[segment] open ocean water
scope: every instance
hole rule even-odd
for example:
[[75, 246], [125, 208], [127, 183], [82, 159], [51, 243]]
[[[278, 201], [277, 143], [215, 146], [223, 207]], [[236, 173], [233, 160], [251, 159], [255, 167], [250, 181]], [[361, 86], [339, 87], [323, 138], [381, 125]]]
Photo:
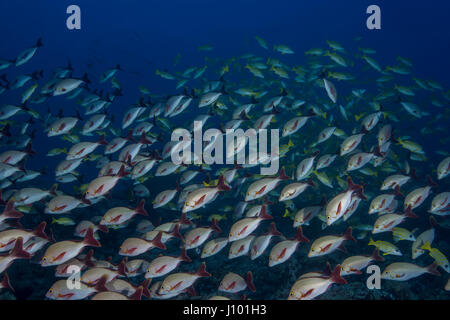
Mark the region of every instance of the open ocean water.
[[[190, 230], [199, 227], [209, 228], [212, 218], [217, 218], [222, 234], [212, 232], [202, 244], [186, 251], [192, 262], [181, 262], [172, 272], [151, 280], [150, 299], [165, 299], [157, 283], [176, 273], [195, 272], [204, 261], [210, 276], [197, 278], [194, 285], [195, 293], [174, 289], [172, 299], [208, 299], [216, 295], [234, 299], [287, 299], [298, 278], [305, 273], [324, 270], [327, 262], [334, 268], [350, 256], [371, 255], [375, 247], [368, 245], [371, 238], [394, 244], [402, 255], [383, 254], [384, 261], [372, 261], [382, 272], [392, 263], [403, 262], [425, 267], [437, 260], [439, 276], [427, 272], [405, 281], [381, 280], [379, 289], [368, 289], [365, 267], [357, 274], [345, 275], [346, 284], [334, 283], [315, 299], [410, 299], [414, 300], [449, 299], [450, 217], [449, 175], [439, 179], [438, 165], [449, 171], [449, 102], [450, 39], [448, 28], [450, 3], [446, 1], [326, 1], [136, 1], [18, 1], [0, 1], [0, 129], [0, 180], [3, 211], [8, 199], [24, 217], [1, 220], [0, 251], [4, 255], [0, 279], [7, 273], [14, 291], [2, 290], [0, 299], [40, 299], [55, 298], [49, 291], [60, 278], [55, 275], [56, 267], [93, 248], [96, 265], [115, 271], [117, 277], [132, 284], [131, 290], [116, 290], [129, 298], [144, 281], [148, 263], [162, 255], [177, 257], [191, 239]], [[136, 227], [146, 219], [155, 227], [170, 222], [179, 223], [184, 201], [179, 199], [182, 189], [190, 185], [214, 189], [224, 169], [233, 170], [234, 165], [180, 166], [171, 175], [157, 175], [157, 167], [171, 159], [154, 157], [156, 149], [161, 156], [175, 128], [190, 128], [195, 117], [202, 115], [209, 116], [203, 129], [222, 127], [232, 120], [234, 110], [245, 104], [255, 104], [244, 114], [238, 113], [239, 127], [245, 130], [256, 126], [260, 117], [273, 115], [266, 128], [280, 129], [280, 150], [292, 143], [280, 158], [280, 168], [284, 168], [289, 177], [267, 193], [271, 220], [258, 220], [258, 227], [250, 234], [256, 237], [266, 233], [271, 223], [289, 240], [295, 237], [294, 216], [302, 208], [319, 204], [324, 196], [327, 204], [346, 189], [347, 175], [362, 186], [366, 197], [348, 220], [326, 225], [326, 211], [301, 227], [309, 243], [299, 243], [287, 261], [268, 267], [272, 247], [283, 240], [275, 235], [261, 256], [252, 261], [250, 253], [229, 259], [230, 244], [212, 257], [201, 258], [206, 241], [229, 236], [230, 228], [244, 217], [249, 208], [263, 203], [263, 197], [247, 202], [246, 212], [235, 213], [253, 182], [267, 178], [259, 175], [259, 167], [238, 168], [228, 183], [233, 189], [218, 192], [211, 202], [185, 213], [192, 225], [181, 225], [182, 240], [174, 238], [165, 242], [166, 250], [155, 248], [138, 255], [129, 254], [127, 262], [141, 258], [137, 274], [121, 275], [117, 268], [125, 256], [118, 251], [126, 239], [145, 237]], [[155, 160], [152, 168], [142, 177], [123, 176], [109, 193], [70, 211], [57, 214], [46, 212], [52, 199], [63, 194], [82, 200], [102, 167], [119, 160], [120, 151], [105, 156], [105, 146], [99, 144], [90, 155], [80, 146], [81, 164], [65, 177], [71, 181], [58, 182], [56, 170], [72, 147], [81, 142], [97, 142], [103, 133], [107, 143], [143, 123], [149, 124], [146, 135], [153, 143], [139, 145], [137, 158]], [[379, 190], [384, 180], [395, 173], [410, 177], [395, 198], [399, 205], [392, 210], [400, 215], [405, 213], [405, 197], [413, 191], [419, 192], [412, 209], [417, 218], [406, 218], [398, 226], [411, 232], [415, 239], [431, 228], [435, 230], [430, 244], [432, 249], [412, 259], [412, 240], [394, 241], [392, 231], [371, 234], [371, 229], [380, 215], [368, 213], [371, 202], [377, 195], [395, 192]], [[32, 230], [45, 220], [45, 234], [52, 234], [56, 243], [84, 239], [74, 234], [76, 226], [84, 220], [97, 225], [108, 210], [117, 207], [135, 208], [142, 198], [149, 216], [135, 215], [108, 225], [109, 232], [96, 231], [101, 247], [75, 248], [71, 242], [59, 251], [31, 232], [19, 233], [20, 229]], [[298, 164], [320, 150], [319, 156], [336, 154], [336, 160], [328, 167], [306, 174], [299, 182], [312, 178], [314, 185], [290, 201], [279, 201], [281, 189], [297, 180]], [[327, 235], [343, 235], [350, 226], [357, 241], [345, 241], [346, 251], [337, 250], [319, 257], [307, 257], [313, 242]], [[152, 202], [161, 191], [175, 189], [183, 173], [189, 170], [198, 171], [193, 180], [183, 184], [169, 203], [154, 210]], [[49, 137], [50, 128], [58, 119], [75, 116], [77, 110], [82, 117], [69, 133]], [[219, 290], [220, 283], [230, 271], [241, 276], [245, 288], [236, 293]], [[366, 25], [368, 7], [374, 3], [381, 9], [381, 30], [369, 30]], [[66, 23], [69, 5], [78, 5], [81, 11], [81, 30], [68, 30]], [[192, 99], [184, 111], [172, 117], [167, 111], [168, 101], [176, 95], [183, 95], [183, 102]], [[361, 132], [365, 134], [351, 154], [340, 156], [339, 151], [345, 138]], [[358, 153], [370, 154], [374, 158], [363, 167], [347, 172], [350, 156]], [[289, 120], [310, 115], [305, 125], [285, 138], [281, 133]], [[25, 64], [16, 65], [22, 52], [33, 47], [39, 37], [43, 43]], [[85, 98], [94, 94], [106, 103], [91, 115]], [[12, 250], [19, 237], [23, 237], [23, 250], [31, 252], [29, 257], [17, 258]], [[82, 128], [95, 116], [105, 115], [95, 130], [86, 134]], [[338, 128], [328, 140], [315, 145], [320, 132], [327, 127]], [[198, 104], [208, 92], [220, 93], [217, 100], [199, 109]], [[386, 146], [379, 143], [379, 132], [386, 125], [393, 131]], [[28, 141], [36, 154], [24, 153], [16, 163], [7, 152], [27, 150]], [[375, 114], [377, 125], [363, 131], [365, 117]], [[430, 214], [433, 198], [441, 193], [442, 207]], [[138, 162], [130, 158], [121, 163], [130, 173]], [[137, 185], [145, 187], [150, 194], [143, 198], [134, 192]], [[253, 277], [254, 293], [244, 279], [250, 270]], [[427, 174], [434, 183], [429, 192], [416, 189], [428, 186]], [[127, 114], [141, 108], [136, 118], [128, 123]], [[52, 266], [41, 265], [43, 257], [55, 260]], [[337, 99], [326, 87], [329, 80], [337, 92]], [[327, 187], [318, 174], [323, 172], [332, 185]], [[140, 133], [125, 145], [130, 145], [140, 140]], [[118, 163], [108, 175], [115, 176], [119, 170]], [[402, 270], [396, 276], [413, 273], [412, 269]], [[181, 288], [187, 279], [181, 275], [178, 284]], [[383, 158], [372, 154], [375, 150], [382, 151]], [[85, 264], [81, 274], [94, 266]], [[43, 247], [36, 251], [31, 248], [37, 243]], [[56, 184], [56, 194], [47, 193]], [[330, 279], [328, 273], [316, 279]], [[288, 250], [277, 254], [281, 260]], [[154, 113], [158, 103], [162, 111]]]

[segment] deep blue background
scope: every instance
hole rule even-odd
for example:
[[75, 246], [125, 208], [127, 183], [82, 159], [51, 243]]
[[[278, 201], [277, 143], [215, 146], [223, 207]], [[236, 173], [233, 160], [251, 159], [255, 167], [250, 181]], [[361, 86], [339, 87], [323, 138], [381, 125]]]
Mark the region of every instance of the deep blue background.
[[[357, 0], [335, 1], [327, 0], [305, 1], [280, 0], [276, 1], [221, 1], [199, 0], [192, 1], [176, 0], [167, 1], [117, 0], [102, 1], [58, 0], [44, 0], [38, 1], [17, 0], [0, 2], [1, 57], [14, 57], [26, 47], [34, 44], [38, 36], [43, 36], [45, 46], [32, 62], [34, 66], [51, 65], [64, 65], [68, 56], [76, 67], [85, 68], [87, 62], [93, 63], [95, 73], [99, 74], [106, 68], [119, 63], [128, 70], [141, 73], [140, 78], [133, 72], [125, 85], [137, 94], [137, 84], [145, 84], [154, 91], [166, 93], [174, 88], [173, 82], [162, 80], [154, 74], [156, 68], [171, 69], [176, 53], [182, 53], [179, 68], [202, 64], [205, 55], [230, 57], [242, 54], [247, 51], [265, 50], [255, 45], [254, 35], [259, 35], [268, 41], [271, 47], [275, 44], [288, 44], [297, 54], [286, 58], [287, 62], [304, 63], [303, 52], [312, 47], [325, 47], [325, 39], [339, 41], [345, 46], [356, 46], [353, 40], [356, 35], [364, 36], [360, 46], [376, 48], [378, 61], [383, 65], [392, 64], [397, 55], [402, 55], [412, 60], [423, 77], [447, 83], [442, 70], [450, 70], [450, 61], [443, 58], [450, 56], [450, 39], [447, 31], [450, 2], [445, 0], [421, 1], [402, 0], [374, 1]], [[66, 7], [71, 4], [80, 5], [82, 13], [82, 31], [69, 31], [66, 27]], [[382, 30], [369, 31], [366, 27], [366, 8], [372, 4], [380, 5], [382, 12]], [[213, 53], [197, 51], [197, 46], [211, 43], [215, 49]]]

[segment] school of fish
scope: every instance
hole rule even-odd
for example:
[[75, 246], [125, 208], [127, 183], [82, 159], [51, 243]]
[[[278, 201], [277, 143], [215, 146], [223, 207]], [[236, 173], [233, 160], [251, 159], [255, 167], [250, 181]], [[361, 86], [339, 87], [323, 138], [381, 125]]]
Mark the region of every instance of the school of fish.
[[[170, 299], [175, 297], [218, 300], [251, 298], [270, 273], [283, 273], [294, 256], [303, 264], [297, 280], [288, 284], [285, 299], [294, 300], [314, 299], [324, 294], [331, 286], [366, 280], [364, 270], [373, 263], [382, 266], [381, 281], [407, 281], [419, 277], [440, 277], [443, 290], [449, 290], [450, 265], [442, 243], [448, 243], [450, 204], [448, 135], [450, 91], [435, 81], [417, 77], [411, 61], [399, 56], [393, 65], [384, 65], [376, 59], [376, 50], [360, 47], [353, 53], [338, 42], [330, 41], [301, 55], [284, 44], [270, 45], [262, 37], [255, 37], [258, 52], [225, 59], [206, 57], [204, 65], [190, 67], [183, 71], [155, 70], [159, 80], [174, 82], [174, 92], [164, 95], [155, 94], [143, 85], [139, 87], [140, 100], [130, 103], [118, 79], [128, 70], [120, 65], [104, 70], [96, 80], [88, 70], [76, 70], [70, 65], [28, 73], [25, 69], [45, 47], [42, 38], [12, 59], [0, 59], [0, 98], [20, 93], [16, 101], [0, 106], [0, 251], [1, 289], [18, 289], [8, 275], [16, 260], [29, 260], [29, 266], [54, 269], [54, 282], [47, 285], [45, 299], [68, 300]], [[171, 161], [171, 156], [185, 147], [185, 141], [170, 141], [172, 132], [183, 128], [193, 132], [193, 121], [201, 121], [204, 128], [219, 128], [223, 137], [227, 129], [280, 129], [279, 154], [259, 154], [259, 161], [279, 159], [279, 173], [269, 176], [259, 174], [260, 164], [211, 165], [190, 163], [196, 155], [188, 152], [180, 165]], [[195, 289], [206, 278], [214, 278], [215, 290], [204, 292]], [[227, 262], [237, 258], [248, 269], [228, 271]], [[79, 273], [81, 285], [76, 288], [67, 284], [74, 271]], [[32, 215], [41, 222], [27, 229], [20, 223]], [[419, 143], [423, 137], [430, 137], [442, 147], [438, 149]], [[103, 237], [108, 233], [120, 240], [121, 245], [113, 248]], [[50, 169], [37, 158], [58, 159], [59, 165]], [[222, 270], [207, 267], [218, 257], [223, 260]], [[101, 251], [107, 247], [115, 252], [114, 258], [105, 259]], [[74, 106], [56, 111], [49, 108], [62, 102]], [[283, 60], [294, 56], [303, 64], [293, 66]], [[231, 153], [235, 154], [249, 144], [245, 138]], [[343, 257], [333, 267], [328, 261], [330, 256]], [[212, 52], [215, 47], [205, 44], [198, 51]], [[9, 72], [14, 68], [23, 73], [14, 79]], [[80, 212], [91, 212], [90, 219], [80, 219]], [[211, 140], [203, 143], [203, 151], [213, 147]], [[48, 143], [35, 142], [39, 134]]]

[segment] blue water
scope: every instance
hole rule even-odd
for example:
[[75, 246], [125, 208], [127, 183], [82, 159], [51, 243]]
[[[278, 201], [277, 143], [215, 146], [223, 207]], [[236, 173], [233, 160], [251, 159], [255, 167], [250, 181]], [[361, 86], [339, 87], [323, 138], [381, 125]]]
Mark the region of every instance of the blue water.
[[[54, 0], [30, 1], [0, 1], [0, 58], [12, 58], [42, 37], [44, 45], [28, 63], [21, 67], [5, 69], [9, 79], [14, 79], [17, 75], [43, 69], [46, 79], [55, 67], [65, 66], [69, 59], [75, 70], [74, 75], [81, 77], [86, 70], [95, 88], [109, 88], [109, 83], [101, 86], [96, 82], [103, 71], [118, 64], [125, 70], [117, 75], [124, 94], [108, 108], [108, 113], [115, 116], [117, 125], [130, 105], [138, 101], [140, 96], [138, 86], [145, 86], [154, 94], [168, 95], [180, 92], [175, 90], [175, 81], [163, 79], [155, 74], [155, 70], [182, 71], [191, 66], [204, 66], [206, 57], [225, 59], [251, 53], [265, 57], [276, 57], [291, 66], [307, 64], [304, 52], [311, 48], [326, 47], [325, 39], [337, 41], [349, 52], [355, 53], [359, 47], [376, 49], [375, 59], [383, 66], [396, 64], [397, 55], [413, 61], [413, 71], [406, 84], [412, 84], [411, 76], [438, 81], [447, 91], [449, 87], [448, 72], [450, 68], [450, 36], [447, 32], [450, 4], [447, 0], [421, 1], [368, 1], [362, 0], [330, 1], [207, 1], [144, 1], [140, 0], [118, 1], [78, 1]], [[197, 290], [203, 297], [212, 294], [225, 273], [218, 268], [223, 262], [230, 267], [226, 270], [253, 271], [257, 292], [250, 297], [257, 299], [283, 299], [293, 282], [286, 263], [272, 269], [267, 268], [267, 255], [263, 260], [251, 261], [246, 257], [227, 262], [225, 251], [206, 262], [215, 279], [200, 280]], [[409, 116], [395, 126], [408, 133], [425, 148], [428, 159], [427, 163], [413, 162], [423, 176], [428, 173], [435, 177], [434, 170], [443, 156], [435, 154], [436, 150], [449, 151], [448, 142], [444, 144], [438, 140], [448, 137], [448, 131], [421, 137], [417, 132], [425, 124]], [[51, 270], [44, 270], [38, 265], [20, 261], [7, 272], [24, 288], [24, 298], [40, 299], [54, 281]], [[27, 168], [37, 170], [47, 166], [51, 176], [37, 179], [48, 189], [53, 183], [53, 169], [60, 161], [61, 157], [45, 158], [48, 149], [71, 145], [58, 139], [49, 140], [43, 131], [38, 131], [32, 143], [39, 154], [27, 162]], [[389, 294], [380, 298], [414, 298], [418, 299], [447, 298], [442, 289], [449, 275], [443, 270], [439, 281], [431, 277], [402, 285], [406, 291], [419, 293], [408, 296], [390, 287]], [[76, 107], [73, 100], [57, 97], [35, 107], [43, 115], [50, 109], [55, 115], [61, 107], [65, 115], [74, 115]], [[105, 257], [112, 255], [117, 263], [120, 259], [117, 253], [120, 242], [125, 239], [124, 233], [119, 237], [112, 231], [103, 239], [104, 249], [99, 254]], [[81, 7], [82, 30], [68, 30], [66, 26], [66, 7], [75, 3]], [[414, 101], [434, 116], [441, 113], [446, 114], [439, 125], [448, 127], [448, 101], [439, 97], [446, 105], [443, 109], [430, 106], [428, 96], [419, 95]], [[367, 30], [366, 25], [366, 7], [375, 3], [381, 7], [381, 30]], [[322, 269], [327, 258], [305, 263], [306, 267], [297, 269], [296, 276], [308, 271]], [[338, 82], [341, 96], [351, 95], [351, 88], [375, 88], [372, 82], [353, 86]], [[0, 104], [17, 103], [22, 89], [0, 95]], [[448, 229], [441, 229], [438, 237], [443, 251], [450, 255]], [[271, 50], [274, 44], [287, 44], [296, 54], [282, 56]], [[39, 221], [52, 219], [41, 215], [24, 218], [24, 225], [31, 228]], [[353, 254], [371, 252], [365, 244], [349, 244], [349, 251]], [[290, 237], [294, 234], [290, 223], [280, 219], [279, 229]], [[304, 232], [313, 240], [321, 233], [320, 225], [316, 224]], [[268, 41], [270, 51], [263, 50], [254, 39], [257, 35]], [[83, 172], [88, 181], [94, 177], [98, 169], [84, 167]], [[426, 208], [421, 208], [422, 213], [420, 229], [425, 230], [428, 226]], [[161, 186], [174, 187], [174, 177], [160, 179]], [[210, 80], [219, 78], [212, 68], [208, 68], [204, 77]], [[340, 290], [324, 298], [350, 298]], [[161, 210], [156, 215], [174, 218], [180, 214]], [[176, 119], [177, 124], [185, 123], [193, 114], [185, 114]], [[198, 257], [194, 265], [182, 265], [183, 270], [193, 271], [199, 264]], [[198, 45], [213, 45], [213, 51], [198, 51]], [[331, 265], [339, 263], [346, 256], [338, 252]], [[442, 182], [437, 192], [448, 191], [448, 182]], [[68, 239], [62, 231], [56, 231], [57, 240]], [[365, 67], [361, 72], [377, 76], [374, 70]], [[221, 205], [234, 205], [234, 200], [229, 198], [222, 201]], [[188, 87], [201, 86], [203, 81], [188, 82]], [[341, 127], [348, 132], [355, 126], [348, 123]], [[71, 185], [59, 187], [68, 193], [73, 189]], [[283, 206], [275, 205], [273, 211], [282, 212]], [[173, 61], [179, 53], [181, 57], [176, 67]], [[231, 224], [229, 220], [223, 223], [225, 232]], [[125, 183], [118, 188], [125, 190], [132, 185]], [[417, 223], [404, 225], [409, 229], [417, 227]], [[342, 233], [346, 228], [335, 228], [335, 233]], [[89, 217], [94, 213], [86, 210], [83, 217]], [[126, 196], [118, 193], [115, 197], [126, 200]], [[421, 265], [432, 263], [428, 256]], [[389, 256], [389, 261], [403, 261]], [[269, 276], [265, 281], [262, 275], [268, 272]], [[413, 186], [408, 186], [403, 192], [410, 191]], [[361, 36], [362, 40], [355, 42], [356, 36]], [[286, 288], [280, 294], [280, 284]], [[158, 188], [151, 196], [164, 189]], [[409, 253], [409, 244], [403, 243]], [[299, 201], [297, 208], [306, 202]], [[367, 293], [364, 298], [374, 298]], [[29, 274], [40, 274], [36, 278]], [[301, 254], [307, 254], [304, 247]], [[27, 280], [17, 280], [21, 276]], [[172, 251], [177, 252], [176, 244]]]

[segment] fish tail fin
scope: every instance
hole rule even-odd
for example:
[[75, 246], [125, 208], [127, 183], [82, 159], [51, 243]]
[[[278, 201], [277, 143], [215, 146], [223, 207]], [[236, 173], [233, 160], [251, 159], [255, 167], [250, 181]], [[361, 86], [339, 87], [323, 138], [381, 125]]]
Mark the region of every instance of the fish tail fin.
[[182, 248], [182, 250], [179, 257], [180, 260], [186, 262], [192, 262], [192, 259], [188, 256], [186, 252], [186, 248]]
[[341, 268], [341, 266], [339, 265], [337, 265], [331, 274], [331, 276], [330, 277], [333, 283], [346, 284], [347, 282], [345, 279], [340, 276]]
[[364, 187], [361, 185], [355, 184], [349, 174], [347, 178], [348, 190], [354, 190], [356, 195], [360, 198], [364, 200], [367, 200], [367, 197], [364, 195], [363, 190], [364, 192]]
[[6, 124], [1, 130], [2, 133], [6, 136], [10, 137], [11, 135], [10, 128], [10, 124]]
[[312, 157], [316, 157], [320, 154], [320, 150], [315, 150], [317, 151], [313, 152]]
[[192, 285], [184, 290], [187, 290], [185, 291], [189, 296], [194, 297], [192, 296], [197, 296], [197, 293], [194, 287], [194, 285]]
[[134, 294], [129, 298], [132, 300], [141, 300], [141, 299], [143, 292], [144, 291], [142, 286], [139, 286], [136, 290]]
[[358, 191], [357, 189], [356, 196], [363, 200], [367, 200], [366, 201], [368, 200], [367, 196], [362, 192], [364, 191], [363, 188], [360, 188]]
[[38, 47], [39, 48], [43, 46], [42, 39], [42, 37], [39, 37], [35, 45], [35, 47]]
[[212, 275], [206, 271], [206, 265], [204, 261], [197, 271], [196, 274], [197, 275], [200, 277], [209, 277]]
[[176, 225], [171, 233], [171, 235], [172, 235], [177, 238], [183, 241], [183, 238], [179, 231], [180, 230], [180, 226], [181, 225], [177, 224]]
[[231, 190], [231, 187], [225, 183], [225, 180], [223, 175], [222, 174], [219, 178], [218, 182], [217, 187], [219, 190], [220, 191], [226, 191]]
[[260, 212], [259, 217], [260, 219], [265, 220], [269, 220], [273, 219], [273, 217], [267, 213], [267, 206], [263, 205]]
[[84, 243], [89, 246], [100, 247], [102, 247], [101, 246], [100, 242], [95, 239], [94, 236], [93, 228], [89, 228], [87, 232], [85, 238], [84, 236], [83, 243]]
[[88, 251], [88, 252], [82, 261], [87, 267], [94, 267], [95, 265], [93, 261], [92, 260], [93, 255], [94, 251], [93, 249], [92, 249]]
[[428, 185], [432, 187], [434, 187], [438, 186], [438, 184], [434, 182], [430, 176], [428, 174], [426, 177]]
[[322, 273], [328, 276], [332, 276], [331, 275], [333, 271], [331, 268], [331, 266], [328, 260], [326, 263], [326, 266], [323, 272]]
[[107, 281], [108, 277], [109, 276], [105, 275], [104, 276], [100, 278], [100, 279], [96, 284], [94, 287], [94, 289], [98, 292], [103, 292], [108, 291], [108, 290], [105, 285]]
[[108, 233], [109, 231], [109, 229], [104, 225], [99, 224], [95, 227], [97, 227], [97, 229], [105, 233]]
[[32, 149], [32, 144], [30, 141], [26, 146], [25, 150], [23, 151], [27, 154], [31, 156], [33, 156], [37, 154], [37, 152], [36, 151]]
[[400, 192], [400, 185], [397, 185], [394, 190], [395, 197], [396, 196], [401, 197], [405, 196]]
[[373, 155], [379, 157], [384, 158], [386, 154], [383, 152], [381, 152], [380, 147], [381, 146], [376, 146], [375, 150], [373, 151]]
[[285, 169], [286, 168], [282, 167], [279, 173], [278, 178], [278, 179], [283, 180], [289, 180], [290, 178], [290, 177], [286, 175], [285, 170]]
[[105, 139], [105, 135], [103, 133], [100, 138], [97, 142], [99, 144], [104, 145], [108, 145], [108, 143]]
[[151, 294], [150, 295], [149, 287], [151, 283], [152, 279], [151, 278], [149, 279], [145, 279], [142, 283], [140, 287], [144, 288], [143, 289], [142, 295], [146, 296], [144, 297], [150, 298]]
[[120, 178], [124, 177], [128, 175], [129, 175], [129, 173], [125, 171], [125, 167], [126, 166], [122, 165], [117, 175]]
[[344, 236], [343, 234], [345, 240], [351, 240], [355, 242], [357, 242], [357, 240], [353, 237], [352, 232], [352, 227], [349, 227], [344, 234]]
[[385, 259], [379, 255], [379, 250], [377, 247], [372, 254], [371, 257], [372, 260], [379, 261], [385, 261]]
[[221, 233], [222, 231], [221, 229], [218, 225], [218, 224], [217, 220], [213, 218], [211, 221], [211, 225], [210, 226], [213, 231], [217, 233]]
[[14, 247], [11, 252], [10, 255], [12, 257], [19, 259], [28, 259], [32, 256], [29, 253], [23, 250], [23, 239], [24, 238], [20, 237], [16, 240]]
[[431, 251], [431, 249], [432, 249], [429, 241], [426, 241], [425, 244], [422, 245], [421, 248], [422, 249], [426, 250]]
[[142, 199], [139, 203], [135, 210], [136, 214], [147, 216], [148, 216], [148, 214], [146, 210], [145, 209], [145, 199]]
[[405, 217], [410, 218], [418, 218], [418, 216], [414, 213], [413, 212], [410, 206], [408, 206], [405, 211], [404, 213]]
[[180, 224], [187, 225], [191, 224], [191, 221], [188, 219], [187, 218], [185, 213], [182, 213], [180, 217]]
[[82, 78], [82, 79], [86, 84], [90, 84], [91, 82], [89, 78], [88, 79], [88, 74], [89, 73], [85, 72]]
[[270, 225], [270, 227], [269, 234], [273, 236], [282, 236], [282, 233], [277, 230], [276, 227], [275, 223], [273, 221]]
[[45, 232], [46, 222], [44, 221], [37, 226], [35, 230], [33, 230], [33, 235], [34, 235], [41, 238], [49, 240], [49, 238]]
[[306, 184], [307, 183], [309, 186], [313, 187], [316, 187], [316, 185], [313, 181], [311, 177], [307, 180]]
[[163, 250], [165, 250], [167, 248], [164, 243], [163, 244], [161, 240], [162, 238], [162, 231], [160, 231], [156, 237], [151, 241], [154, 246]]
[[295, 235], [295, 240], [300, 241], [298, 242], [303, 242], [308, 243], [311, 241], [308, 238], [303, 235], [303, 232], [301, 227], [298, 227], [297, 230], [296, 237]]
[[429, 221], [432, 228], [437, 228], [439, 226], [436, 220], [433, 216], [430, 216]]
[[11, 286], [8, 274], [6, 272], [0, 284], [2, 287], [10, 290], [13, 292], [15, 292], [14, 288]]
[[439, 271], [437, 270], [438, 266], [439, 265], [435, 262], [432, 263], [432, 264], [426, 267], [428, 273], [438, 276], [440, 276], [441, 275]]
[[134, 142], [133, 134], [133, 130], [130, 129], [127, 134], [128, 135], [123, 138], [127, 140], [129, 141], [133, 141]]
[[244, 120], [249, 120], [251, 119], [246, 113], [244, 109], [239, 115], [239, 119]]
[[55, 243], [56, 241], [54, 238], [52, 229], [50, 227], [49, 231], [48, 235], [49, 233], [48, 239], [49, 237], [48, 241], [52, 243]]
[[50, 194], [54, 196], [57, 196], [56, 192], [58, 185], [59, 184], [54, 184], [49, 191]]
[[409, 175], [413, 180], [417, 180], [419, 179], [417, 175], [417, 170], [415, 168], [411, 168]]
[[126, 277], [127, 275], [128, 270], [126, 266], [127, 260], [126, 256], [119, 264], [117, 267], [118, 274]]
[[146, 136], [145, 132], [142, 132], [139, 143], [145, 145], [149, 145], [153, 143], [146, 137]]
[[3, 212], [2, 215], [3, 216], [6, 218], [20, 219], [23, 215], [22, 213], [14, 209], [14, 198], [12, 198], [7, 202], [6, 207]]
[[251, 271], [248, 271], [246, 275], [245, 281], [246, 283], [248, 288], [253, 292], [257, 291], [256, 290], [256, 289], [253, 283], [253, 276]]

